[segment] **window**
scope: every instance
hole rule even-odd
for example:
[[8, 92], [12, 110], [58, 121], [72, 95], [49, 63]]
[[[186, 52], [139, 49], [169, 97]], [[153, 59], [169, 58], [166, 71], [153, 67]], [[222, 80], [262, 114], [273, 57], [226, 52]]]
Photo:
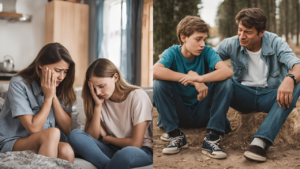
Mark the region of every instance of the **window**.
[[126, 30], [127, 17], [126, 12], [126, 1], [120, 0], [105, 0], [104, 2], [103, 23], [103, 40], [101, 49], [103, 50], [104, 56], [104, 57], [110, 59], [120, 70], [121, 51], [122, 53], [121, 49], [126, 51], [126, 48], [121, 48], [122, 36], [122, 34], [125, 41], [126, 36], [123, 32], [127, 31]]

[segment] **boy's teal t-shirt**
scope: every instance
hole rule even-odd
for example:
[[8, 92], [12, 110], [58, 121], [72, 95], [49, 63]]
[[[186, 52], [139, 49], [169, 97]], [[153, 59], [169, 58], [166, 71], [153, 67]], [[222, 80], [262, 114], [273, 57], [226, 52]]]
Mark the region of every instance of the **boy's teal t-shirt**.
[[[219, 56], [210, 46], [205, 46], [203, 50], [200, 55], [191, 60], [187, 60], [182, 54], [180, 50], [181, 46], [177, 45], [173, 45], [173, 46], [167, 49], [162, 53], [162, 57], [161, 58], [158, 62], [163, 64], [165, 67], [174, 71], [186, 74], [191, 70], [198, 73], [199, 75], [203, 75], [208, 72], [204, 71], [208, 68], [213, 71], [217, 62], [222, 61]], [[179, 82], [175, 82], [174, 85], [175, 88], [180, 95], [185, 104], [186, 105], [193, 108], [197, 104], [198, 100], [197, 99], [197, 95], [199, 94], [195, 87], [192, 85], [185, 86], [183, 85]]]

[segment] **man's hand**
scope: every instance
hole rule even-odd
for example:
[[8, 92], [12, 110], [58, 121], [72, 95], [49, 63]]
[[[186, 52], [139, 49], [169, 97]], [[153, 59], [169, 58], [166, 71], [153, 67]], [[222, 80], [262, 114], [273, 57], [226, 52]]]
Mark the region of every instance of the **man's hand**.
[[201, 101], [206, 97], [208, 92], [208, 88], [204, 83], [200, 83], [196, 82], [195, 84], [194, 82], [194, 85], [196, 89], [199, 93], [197, 97], [198, 100]]
[[283, 81], [279, 87], [278, 90], [277, 95], [277, 99], [279, 106], [285, 109], [290, 107], [292, 103], [293, 97], [294, 83], [293, 79], [290, 77], [285, 77]]

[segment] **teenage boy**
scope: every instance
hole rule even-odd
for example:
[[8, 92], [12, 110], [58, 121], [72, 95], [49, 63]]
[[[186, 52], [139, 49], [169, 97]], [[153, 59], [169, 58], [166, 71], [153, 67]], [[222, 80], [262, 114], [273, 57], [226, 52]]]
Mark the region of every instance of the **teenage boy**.
[[244, 113], [257, 112], [267, 112], [268, 114], [264, 121], [255, 134], [253, 140], [244, 155], [248, 159], [258, 161], [266, 161], [266, 150], [273, 142], [283, 124], [295, 106], [300, 93], [300, 84], [298, 83], [300, 78], [300, 61], [295, 55], [287, 44], [280, 38], [276, 34], [265, 31], [266, 29], [267, 18], [261, 9], [255, 8], [248, 8], [240, 11], [235, 18], [238, 25], [238, 35], [224, 40], [217, 46], [216, 51], [223, 60], [230, 59], [234, 73], [233, 80], [234, 93], [230, 106], [239, 111]]
[[[181, 45], [174, 45], [163, 52], [162, 57], [153, 67], [153, 76], [155, 80], [153, 85], [154, 91], [154, 103], [159, 113], [158, 127], [163, 127], [167, 133], [169, 145], [161, 151], [165, 154], [171, 154], [178, 153], [180, 149], [187, 146], [186, 136], [178, 127], [189, 127], [198, 128], [207, 126], [208, 133], [202, 145], [202, 152], [214, 158], [226, 158], [227, 154], [218, 147], [222, 135], [231, 131], [230, 124], [226, 116], [233, 93], [232, 82], [230, 78], [233, 74], [232, 70], [224, 63], [211, 47], [204, 45], [209, 31], [208, 27], [204, 21], [198, 17], [194, 16], [187, 16], [181, 20], [177, 26], [177, 36]], [[192, 75], [199, 77], [198, 82], [192, 82], [186, 79]]]

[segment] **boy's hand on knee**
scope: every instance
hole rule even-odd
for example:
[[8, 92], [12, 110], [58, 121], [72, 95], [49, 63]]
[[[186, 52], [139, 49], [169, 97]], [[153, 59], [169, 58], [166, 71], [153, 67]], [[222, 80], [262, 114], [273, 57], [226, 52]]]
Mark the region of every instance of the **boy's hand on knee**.
[[199, 93], [197, 97], [198, 100], [201, 101], [207, 96], [208, 91], [208, 87], [203, 83], [194, 83], [194, 85], [196, 89]]

